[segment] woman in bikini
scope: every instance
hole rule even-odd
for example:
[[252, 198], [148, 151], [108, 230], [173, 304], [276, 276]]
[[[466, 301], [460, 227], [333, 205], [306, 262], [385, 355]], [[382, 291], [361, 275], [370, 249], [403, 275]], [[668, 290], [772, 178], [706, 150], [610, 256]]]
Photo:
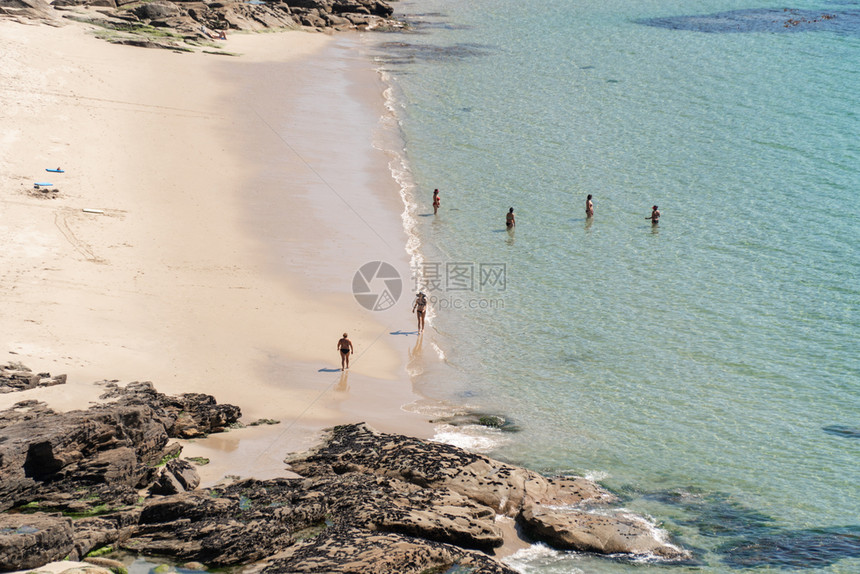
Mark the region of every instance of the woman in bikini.
[[422, 292], [417, 293], [415, 301], [413, 305], [413, 312], [417, 312], [418, 330], [419, 333], [423, 332], [426, 312], [427, 300], [426, 295]]
[[349, 355], [353, 353], [354, 351], [352, 342], [348, 338], [347, 333], [344, 333], [342, 338], [338, 342], [338, 348], [341, 354], [342, 370], [345, 370], [345, 368], [349, 368]]

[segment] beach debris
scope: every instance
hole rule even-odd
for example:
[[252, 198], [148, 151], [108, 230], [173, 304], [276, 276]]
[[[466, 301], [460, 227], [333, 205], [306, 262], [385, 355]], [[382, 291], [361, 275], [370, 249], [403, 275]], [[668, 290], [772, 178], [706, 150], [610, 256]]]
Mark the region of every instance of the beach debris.
[[88, 208], [83, 208], [82, 211], [86, 213], [99, 214], [105, 214], [104, 210], [100, 209]]

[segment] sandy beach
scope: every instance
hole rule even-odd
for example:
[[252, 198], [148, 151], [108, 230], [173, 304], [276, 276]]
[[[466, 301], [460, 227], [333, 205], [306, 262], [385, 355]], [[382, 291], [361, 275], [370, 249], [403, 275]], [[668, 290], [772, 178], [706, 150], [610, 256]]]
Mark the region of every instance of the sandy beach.
[[[226, 474], [266, 477], [281, 472], [284, 452], [309, 446], [319, 429], [342, 422], [365, 421], [380, 430], [427, 437], [433, 430], [421, 417], [401, 408], [416, 399], [404, 364], [424, 352], [416, 337], [397, 334], [415, 330], [399, 193], [379, 144], [384, 87], [373, 69], [353, 48], [358, 36], [298, 32], [231, 35], [224, 47], [237, 57], [116, 46], [94, 38], [86, 25], [71, 24], [58, 28], [1, 21], [0, 30], [0, 214], [0, 319], [0, 349], [6, 362], [19, 362], [35, 371], [69, 375], [67, 385], [0, 396], [0, 409], [25, 399], [43, 400], [59, 411], [87, 407], [101, 393], [97, 380], [150, 381], [163, 393], [201, 392], [241, 407], [245, 421], [275, 419], [281, 424], [236, 430], [222, 437], [187, 444], [184, 455], [221, 457], [204, 475], [204, 484]], [[402, 277], [403, 294], [389, 310], [371, 312], [357, 303], [352, 292], [353, 275], [370, 260], [391, 263]], [[345, 331], [356, 347], [349, 372], [341, 374], [336, 342]], [[47, 190], [34, 188], [34, 183], [51, 183]]]

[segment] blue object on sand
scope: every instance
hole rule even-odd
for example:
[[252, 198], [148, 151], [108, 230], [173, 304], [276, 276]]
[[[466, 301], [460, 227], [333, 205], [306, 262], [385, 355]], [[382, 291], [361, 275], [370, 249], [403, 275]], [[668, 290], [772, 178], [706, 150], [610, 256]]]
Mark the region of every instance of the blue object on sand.
[[50, 169], [46, 168], [46, 171], [49, 172], [60, 173], [64, 173], [64, 170], [58, 168], [56, 169]]
[[37, 182], [33, 185], [37, 186], [44, 187], [49, 187], [53, 185], [52, 183]]

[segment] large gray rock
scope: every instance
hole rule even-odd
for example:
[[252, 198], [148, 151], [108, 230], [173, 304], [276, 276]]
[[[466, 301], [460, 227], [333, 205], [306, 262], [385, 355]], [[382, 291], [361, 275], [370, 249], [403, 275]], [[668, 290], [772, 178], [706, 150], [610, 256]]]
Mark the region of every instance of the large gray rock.
[[12, 17], [24, 20], [40, 20], [49, 23], [56, 23], [57, 19], [50, 5], [44, 0], [0, 0], [0, 16]]
[[181, 12], [179, 7], [175, 3], [164, 1], [156, 1], [154, 2], [144, 3], [133, 10], [136, 16], [142, 19], [157, 20], [178, 16]]
[[166, 495], [179, 494], [177, 493], [193, 490], [199, 486], [200, 478], [196, 470], [193, 465], [186, 461], [178, 459], [171, 459], [165, 466], [159, 474], [155, 483], [150, 490], [153, 494]]
[[[37, 500], [59, 512], [70, 507], [72, 512], [83, 513], [86, 509], [81, 506], [101, 506], [112, 500], [120, 506], [136, 498], [135, 489], [148, 486], [156, 476], [156, 465], [169, 452], [177, 453], [168, 443], [170, 437], [200, 436], [223, 429], [241, 416], [240, 409], [231, 405], [218, 405], [210, 395], [193, 394], [171, 397], [156, 392], [150, 383], [133, 383], [123, 389], [111, 384], [105, 397], [114, 401], [87, 410], [56, 413], [42, 405], [31, 402], [20, 403], [0, 414], [0, 511]], [[183, 488], [196, 487], [196, 473], [189, 466], [178, 473]], [[176, 462], [171, 468], [179, 469], [183, 463]], [[62, 495], [73, 495], [75, 500]]]
[[74, 549], [72, 520], [68, 518], [58, 517], [41, 514], [12, 514], [2, 513], [0, 517], [0, 571], [11, 571], [35, 568], [50, 562], [62, 560]]
[[658, 556], [670, 560], [687, 560], [691, 558], [691, 553], [665, 541], [656, 529], [640, 517], [622, 513], [602, 513], [588, 512], [572, 509], [549, 508], [533, 506], [524, 510], [519, 517], [519, 522], [525, 534], [534, 539], [540, 540], [557, 549], [613, 554], [650, 555]]

